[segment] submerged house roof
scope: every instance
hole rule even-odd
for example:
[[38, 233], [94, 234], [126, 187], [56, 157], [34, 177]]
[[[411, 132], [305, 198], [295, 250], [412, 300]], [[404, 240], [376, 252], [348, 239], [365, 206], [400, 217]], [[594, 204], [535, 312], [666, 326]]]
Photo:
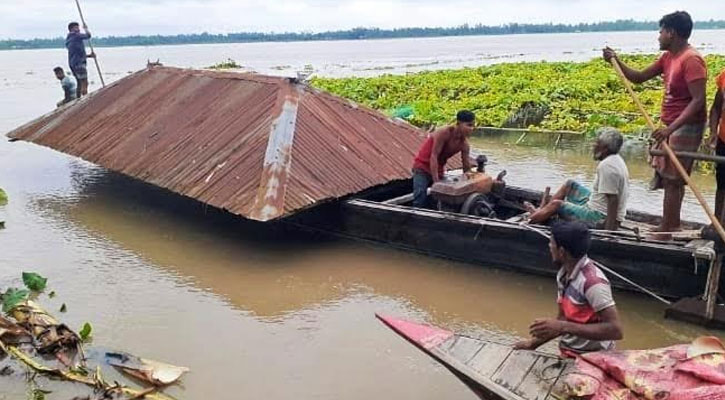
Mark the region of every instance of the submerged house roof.
[[258, 75], [161, 67], [151, 67], [126, 77], [66, 107], [60, 108], [9, 133], [9, 137], [46, 146], [250, 219], [267, 221], [288, 215], [322, 201], [338, 198], [395, 180], [408, 178], [415, 153], [423, 140], [422, 132], [407, 124], [391, 120], [382, 114], [285, 78]]

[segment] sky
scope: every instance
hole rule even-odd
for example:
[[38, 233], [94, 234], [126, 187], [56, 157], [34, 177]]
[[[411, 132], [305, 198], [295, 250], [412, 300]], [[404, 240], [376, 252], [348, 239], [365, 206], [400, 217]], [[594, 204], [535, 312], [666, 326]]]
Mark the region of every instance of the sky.
[[[662, 1], [658, 0], [401, 0], [160, 0], [156, 1], [134, 0], [80, 0], [90, 30], [97, 36], [125, 36], [137, 34], [221, 33], [254, 31], [273, 32], [342, 30], [361, 26], [387, 28], [419, 26], [430, 27], [475, 24], [497, 25], [514, 22], [525, 23], [559, 22], [564, 23], [591, 22], [621, 19], [656, 20], [664, 14], [683, 8], [692, 14], [695, 20], [725, 19], [725, 7], [716, 6], [717, 0]], [[68, 22], [79, 19], [74, 0], [0, 0], [0, 13], [3, 17], [0, 26], [0, 39], [21, 39], [64, 36]]]

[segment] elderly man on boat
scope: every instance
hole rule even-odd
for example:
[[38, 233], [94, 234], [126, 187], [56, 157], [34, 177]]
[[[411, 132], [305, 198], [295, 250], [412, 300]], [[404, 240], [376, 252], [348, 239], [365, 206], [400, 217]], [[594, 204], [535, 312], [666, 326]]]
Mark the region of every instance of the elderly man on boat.
[[530, 222], [536, 224], [543, 223], [556, 214], [566, 220], [578, 220], [593, 226], [603, 225], [606, 230], [617, 230], [625, 217], [629, 186], [629, 173], [625, 162], [619, 154], [623, 144], [623, 137], [615, 128], [602, 128], [597, 133], [597, 139], [593, 147], [593, 157], [599, 161], [593, 185], [591, 190], [580, 183], [573, 180], [567, 180], [563, 186], [555, 193], [551, 200], [538, 209], [534, 208], [532, 204], [526, 204], [531, 213]]
[[557, 301], [559, 310], [557, 319], [537, 319], [530, 327], [531, 339], [517, 343], [515, 347], [519, 349], [533, 350], [560, 336], [560, 351], [566, 356], [595, 351], [610, 350], [614, 348], [614, 341], [621, 340], [623, 336], [617, 309], [613, 297], [610, 283], [604, 274], [587, 255], [590, 245], [590, 233], [588, 227], [580, 222], [559, 222], [552, 227], [549, 248], [554, 265], [559, 267], [557, 278]]

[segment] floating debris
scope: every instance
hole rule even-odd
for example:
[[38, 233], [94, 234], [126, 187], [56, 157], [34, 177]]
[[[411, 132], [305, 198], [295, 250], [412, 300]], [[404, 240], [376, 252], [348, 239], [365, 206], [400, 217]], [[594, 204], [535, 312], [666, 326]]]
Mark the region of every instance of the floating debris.
[[226, 58], [228, 59], [224, 61], [207, 67], [207, 69], [219, 70], [236, 69], [241, 69], [245, 67], [241, 65], [231, 58]]
[[185, 373], [189, 371], [189, 368], [176, 366], [156, 361], [142, 358], [127, 353], [117, 352], [107, 352], [106, 357], [107, 363], [119, 368], [124, 372], [155, 385], [160, 386], [168, 385], [176, 381]]
[[[93, 329], [91, 324], [86, 322], [77, 334], [42, 308], [37, 302], [37, 295], [30, 299], [30, 291], [25, 289], [9, 288], [0, 297], [6, 316], [0, 315], [0, 351], [21, 362], [38, 374], [87, 385], [93, 387], [98, 398], [111, 399], [121, 395], [128, 399], [173, 400], [158, 390], [176, 381], [190, 369], [146, 359], [122, 352], [102, 352], [106, 357], [87, 359], [82, 345], [91, 339]], [[109, 383], [103, 377], [101, 369], [113, 367], [154, 386], [141, 389], [133, 389], [117, 382]], [[47, 279], [36, 273], [25, 271], [22, 275], [24, 285], [38, 295], [47, 287]], [[44, 399], [49, 392], [39, 387], [30, 379], [29, 395], [34, 399]], [[12, 375], [15, 370], [6, 364], [0, 371], [0, 377]], [[61, 308], [61, 312], [67, 311], [64, 303]], [[75, 397], [81, 399], [91, 397]]]
[[22, 272], [22, 278], [24, 283], [29, 290], [36, 292], [41, 292], [45, 289], [47, 282], [47, 278], [45, 278], [36, 273], [28, 272]]

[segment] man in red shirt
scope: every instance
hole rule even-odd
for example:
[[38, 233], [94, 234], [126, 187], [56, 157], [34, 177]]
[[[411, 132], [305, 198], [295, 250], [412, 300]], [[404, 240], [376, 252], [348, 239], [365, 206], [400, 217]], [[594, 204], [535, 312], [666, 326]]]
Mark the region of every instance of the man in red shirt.
[[[725, 70], [723, 70], [717, 78], [717, 92], [712, 106], [710, 112], [710, 147], [715, 150], [717, 156], [725, 156], [725, 102], [723, 101], [725, 97]], [[718, 163], [716, 167], [716, 177], [717, 187], [715, 205], [715, 214], [719, 219], [722, 215], [723, 203], [725, 200], [725, 164]]]
[[[707, 71], [706, 64], [703, 58], [688, 42], [694, 24], [689, 14], [682, 10], [665, 16], [660, 21], [659, 44], [664, 52], [657, 61], [642, 71], [632, 69], [619, 60], [615, 52], [609, 48], [605, 48], [603, 52], [604, 59], [609, 62], [614, 59], [620, 64], [627, 79], [635, 83], [643, 83], [662, 74], [665, 87], [660, 119], [665, 127], [656, 130], [652, 135], [659, 143], [666, 140], [673, 151], [697, 151], [701, 143], [707, 117], [706, 108], [706, 93]], [[676, 231], [680, 229], [680, 214], [684, 191], [684, 181], [668, 158], [664, 157], [653, 157], [653, 166], [656, 172], [653, 189], [664, 187], [663, 218], [658, 230], [662, 232]], [[679, 159], [689, 174], [693, 164], [692, 159]]]
[[446, 161], [456, 154], [460, 153], [464, 172], [470, 171], [472, 165], [469, 157], [470, 149], [468, 139], [475, 127], [475, 114], [469, 110], [458, 111], [456, 124], [447, 126], [436, 131], [429, 136], [421, 147], [415, 159], [412, 171], [414, 195], [413, 207], [424, 208], [428, 205], [427, 189], [434, 183], [443, 179]]

